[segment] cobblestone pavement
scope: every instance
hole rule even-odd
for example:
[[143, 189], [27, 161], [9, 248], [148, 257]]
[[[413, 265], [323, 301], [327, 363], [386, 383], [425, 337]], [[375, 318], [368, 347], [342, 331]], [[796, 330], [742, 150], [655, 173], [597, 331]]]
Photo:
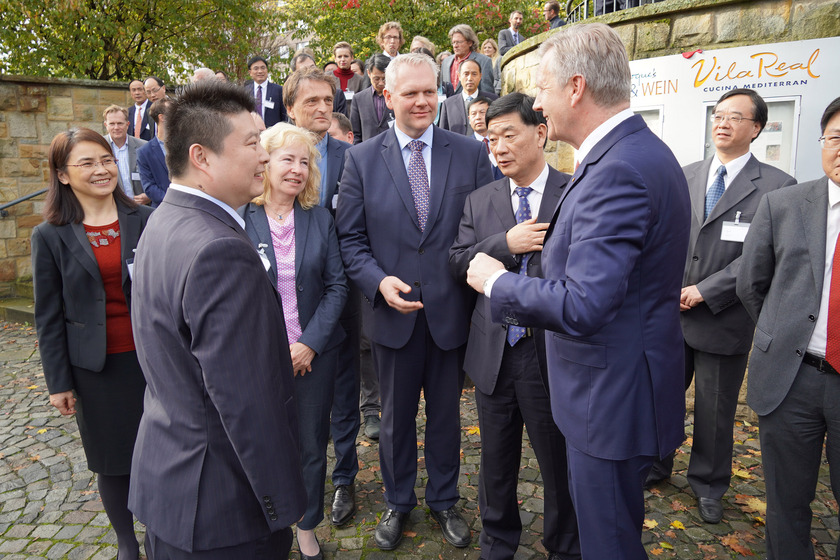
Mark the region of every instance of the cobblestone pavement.
[[[49, 406], [33, 327], [0, 322], [0, 559], [115, 559], [117, 542], [100, 503], [94, 476], [88, 471], [74, 418], [63, 418]], [[677, 455], [675, 476], [648, 492], [644, 539], [650, 558], [713, 559], [764, 557], [764, 490], [756, 428], [740, 422], [736, 432], [736, 455], [732, 488], [726, 495], [724, 521], [716, 526], [702, 523], [685, 477], [688, 446]], [[359, 437], [360, 471], [357, 480], [358, 511], [351, 525], [336, 529], [324, 522], [317, 531], [327, 560], [377, 560], [397, 557], [408, 560], [478, 560], [477, 537], [481, 527], [476, 504], [480, 445], [473, 391], [466, 390], [462, 399], [462, 430], [461, 507], [473, 530], [473, 545], [463, 550], [447, 545], [423, 504], [412, 512], [401, 547], [392, 553], [379, 551], [372, 540], [375, 524], [384, 509], [376, 443]], [[525, 441], [519, 488], [524, 529], [516, 560], [545, 559], [546, 552], [541, 544], [543, 501], [537, 462]], [[838, 537], [837, 503], [830, 491], [827, 466], [823, 467], [814, 504], [813, 534], [819, 558], [833, 558]], [[421, 453], [417, 494], [422, 502], [425, 472]], [[137, 535], [142, 543], [143, 527], [137, 523]], [[333, 490], [327, 482], [327, 502]]]

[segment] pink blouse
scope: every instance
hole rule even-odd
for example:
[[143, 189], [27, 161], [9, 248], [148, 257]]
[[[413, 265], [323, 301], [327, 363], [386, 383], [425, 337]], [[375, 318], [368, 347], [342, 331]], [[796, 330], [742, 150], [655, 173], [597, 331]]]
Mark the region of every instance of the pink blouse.
[[277, 289], [281, 297], [289, 345], [293, 344], [298, 341], [302, 333], [298, 312], [297, 293], [295, 277], [295, 239], [294, 212], [292, 211], [282, 221], [278, 221], [269, 216], [268, 217], [277, 269]]

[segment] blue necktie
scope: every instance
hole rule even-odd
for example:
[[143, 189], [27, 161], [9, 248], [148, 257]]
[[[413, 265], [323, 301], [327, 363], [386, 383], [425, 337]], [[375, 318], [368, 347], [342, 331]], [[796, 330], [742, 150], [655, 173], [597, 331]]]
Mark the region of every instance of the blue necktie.
[[[519, 205], [515, 216], [518, 224], [532, 218], [531, 209], [527, 197], [534, 190], [529, 187], [518, 187], [513, 191], [519, 198]], [[509, 325], [506, 338], [509, 345], [513, 346], [526, 335], [527, 329], [524, 327]], [[519, 274], [527, 276], [527, 265], [531, 253], [526, 253], [521, 256], [521, 261], [519, 270]]]
[[725, 191], [725, 187], [724, 178], [727, 173], [725, 166], [721, 165], [717, 172], [717, 175], [709, 190], [706, 194], [705, 203], [705, 212], [704, 219], [707, 219], [715, 206], [724, 193]]
[[417, 140], [413, 140], [407, 144], [411, 152], [409, 159], [407, 171], [412, 195], [417, 213], [421, 231], [425, 230], [429, 204], [429, 195], [430, 189], [426, 167], [422, 153], [422, 150], [425, 146], [424, 142]]

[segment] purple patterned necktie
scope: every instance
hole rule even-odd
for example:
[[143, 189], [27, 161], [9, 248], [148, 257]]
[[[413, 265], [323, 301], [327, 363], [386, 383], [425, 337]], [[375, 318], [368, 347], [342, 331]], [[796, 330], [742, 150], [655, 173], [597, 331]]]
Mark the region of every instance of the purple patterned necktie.
[[255, 97], [255, 112], [261, 117], [263, 116], [262, 109], [262, 90], [261, 85], [258, 85]]
[[[513, 191], [519, 198], [519, 204], [515, 215], [518, 224], [532, 218], [531, 209], [527, 197], [534, 190], [529, 187], [518, 187]], [[506, 338], [509, 345], [514, 346], [519, 340], [525, 336], [527, 329], [524, 327], [509, 325]], [[531, 253], [526, 253], [521, 256], [521, 261], [519, 270], [519, 274], [527, 276], [527, 265]]]
[[421, 231], [425, 230], [429, 204], [429, 195], [430, 189], [425, 162], [422, 153], [425, 143], [419, 140], [413, 140], [407, 144], [411, 152], [409, 159], [407, 171], [412, 195], [417, 213]]

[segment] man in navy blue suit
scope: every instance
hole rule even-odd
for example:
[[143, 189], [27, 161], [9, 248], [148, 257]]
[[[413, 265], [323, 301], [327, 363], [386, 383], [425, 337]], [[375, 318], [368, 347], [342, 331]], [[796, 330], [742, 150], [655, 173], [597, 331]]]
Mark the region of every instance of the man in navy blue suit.
[[425, 465], [429, 476], [424, 495], [433, 517], [441, 524], [444, 536], [453, 546], [464, 547], [470, 543], [470, 529], [457, 510], [460, 457], [459, 405], [463, 376], [461, 367], [473, 299], [468, 288], [455, 280], [448, 270], [448, 251], [456, 236], [465, 199], [470, 192], [492, 180], [489, 162], [482, 144], [433, 126], [437, 105], [437, 67], [429, 56], [411, 53], [395, 58], [386, 69], [385, 101], [395, 114], [395, 126], [386, 132], [347, 151], [336, 216], [341, 251], [348, 275], [367, 299], [363, 306], [363, 325], [371, 343], [373, 357], [379, 377], [382, 408], [380, 443], [380, 462], [387, 508], [376, 529], [375, 541], [383, 551], [398, 547], [407, 517], [417, 503], [414, 487], [417, 473], [416, 418], [421, 389], [426, 401]]
[[280, 85], [268, 81], [268, 68], [266, 59], [260, 56], [254, 56], [248, 62], [248, 69], [251, 80], [246, 81], [244, 88], [255, 100], [255, 112], [261, 116], [267, 128], [279, 122], [287, 122], [287, 111], [283, 101], [283, 91]]
[[671, 453], [684, 439], [683, 342], [679, 319], [679, 300], [690, 226], [690, 203], [686, 178], [669, 148], [650, 131], [641, 117], [630, 112], [630, 70], [624, 46], [615, 31], [603, 24], [566, 26], [543, 44], [537, 76], [538, 95], [533, 109], [542, 111], [549, 124], [549, 137], [575, 146], [580, 163], [564, 192], [548, 230], [541, 258], [544, 279], [506, 272], [502, 263], [480, 252], [469, 265], [468, 283], [490, 298], [493, 321], [516, 326], [545, 328], [553, 417], [566, 439], [571, 493], [579, 524], [582, 556], [586, 559], [647, 559], [640, 537], [644, 515], [643, 485], [653, 460]]
[[140, 175], [141, 184], [144, 191], [151, 201], [151, 205], [154, 209], [159, 206], [163, 199], [170, 183], [169, 173], [166, 161], [166, 155], [164, 143], [166, 135], [165, 113], [172, 102], [168, 97], [164, 97], [153, 103], [150, 112], [150, 117], [154, 123], [157, 135], [137, 151], [137, 169]]

